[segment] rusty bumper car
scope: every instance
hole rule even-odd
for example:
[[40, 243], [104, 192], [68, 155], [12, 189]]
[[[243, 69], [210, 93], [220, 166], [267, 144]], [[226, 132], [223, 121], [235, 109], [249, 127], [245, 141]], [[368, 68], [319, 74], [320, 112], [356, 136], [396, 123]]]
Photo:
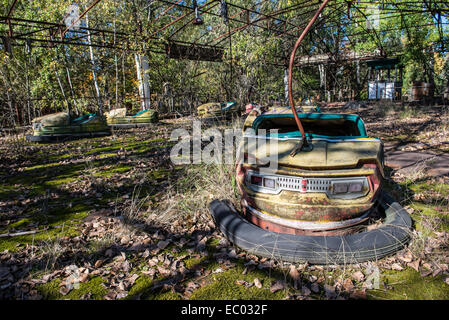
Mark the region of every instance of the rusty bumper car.
[[[407, 212], [381, 189], [384, 172], [383, 145], [380, 139], [368, 137], [363, 121], [359, 116], [350, 114], [298, 113], [304, 128], [307, 145], [298, 152], [292, 152], [302, 140], [302, 135], [296, 126], [294, 116], [290, 113], [278, 113], [269, 111], [245, 123], [245, 130], [241, 144], [242, 155], [236, 166], [236, 182], [241, 195], [241, 213], [225, 202], [216, 200], [210, 204], [210, 211], [217, 225], [230, 241], [241, 248], [258, 255], [294, 262], [305, 261], [318, 264], [335, 264], [354, 263], [382, 258], [399, 250], [409, 241], [412, 222]], [[277, 143], [276, 155], [267, 145], [273, 141]], [[265, 170], [274, 158], [277, 163], [273, 170]], [[266, 145], [260, 145], [259, 139], [265, 139]], [[268, 133], [274, 128], [276, 133]]]
[[32, 123], [33, 133], [34, 134], [26, 136], [27, 141], [34, 142], [44, 142], [63, 141], [84, 138], [99, 137], [111, 135], [110, 128], [107, 126], [105, 118], [101, 115], [93, 113], [87, 114], [74, 119], [71, 119], [70, 115], [66, 112], [60, 112], [47, 115], [33, 119]]
[[150, 126], [157, 122], [158, 122], [158, 111], [150, 109], [141, 111], [133, 115], [127, 115], [127, 108], [117, 108], [119, 109], [114, 109], [106, 113], [106, 117], [108, 126], [115, 128], [133, 128]]
[[213, 102], [200, 105], [197, 109], [198, 117], [201, 121], [211, 121], [216, 120], [229, 119], [235, 116], [239, 116], [240, 112], [239, 105], [234, 101], [230, 101], [225, 103]]

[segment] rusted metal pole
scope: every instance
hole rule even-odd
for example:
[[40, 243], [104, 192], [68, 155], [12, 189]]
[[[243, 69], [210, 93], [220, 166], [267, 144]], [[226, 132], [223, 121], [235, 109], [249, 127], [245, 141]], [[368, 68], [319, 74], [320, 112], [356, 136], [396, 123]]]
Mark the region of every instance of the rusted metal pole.
[[14, 10], [15, 6], [17, 2], [17, 0], [14, 0], [14, 1], [11, 6], [9, 10], [7, 15], [7, 19], [10, 18], [11, 15], [13, 10]]
[[149, 23], [152, 24], [162, 17], [163, 16], [169, 11], [172, 9], [183, 0], [179, 0], [174, 4], [169, 7], [169, 8], [164, 11], [153, 20]]
[[292, 74], [295, 54], [299, 46], [306, 35], [318, 17], [321, 12], [330, 0], [324, 0], [317, 11], [313, 17], [309, 22], [298, 39], [292, 51], [290, 58], [289, 66], [288, 85], [288, 93], [289, 103], [291, 107], [296, 123], [301, 133], [302, 139], [302, 143], [296, 148], [292, 151], [291, 155], [294, 156], [303, 146], [307, 144], [307, 142], [304, 129], [300, 120], [297, 114], [292, 94]]
[[178, 17], [174, 20], [164, 26], [156, 31], [150, 36], [152, 37], [156, 35], [156, 34], [162, 31], [175, 23], [180, 20], [187, 16], [188, 16], [194, 13], [193, 11], [189, 12], [188, 12]]
[[213, 39], [212, 41], [215, 41], [220, 39], [230, 34], [245, 28], [249, 26], [251, 24], [247, 23], [242, 26], [237, 27]]

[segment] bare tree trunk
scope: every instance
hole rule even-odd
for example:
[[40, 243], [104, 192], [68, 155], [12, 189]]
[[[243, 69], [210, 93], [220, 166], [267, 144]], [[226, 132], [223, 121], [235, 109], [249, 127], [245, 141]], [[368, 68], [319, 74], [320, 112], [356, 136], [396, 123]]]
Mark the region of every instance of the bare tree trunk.
[[[119, 96], [119, 83], [118, 76], [119, 78], [118, 60], [117, 53], [116, 50], [114, 54], [115, 74], [115, 108], [118, 108]], [[114, 46], [116, 43], [116, 19], [114, 18], [113, 24], [114, 32], [113, 36], [114, 42]]]
[[144, 90], [144, 109], [147, 110], [151, 108], [150, 84], [149, 73], [150, 69], [149, 66], [148, 57], [147, 55], [143, 55], [141, 60], [142, 62], [142, 69], [143, 75], [142, 73], [143, 78]]
[[9, 90], [6, 90], [7, 96], [8, 104], [10, 111], [10, 120], [14, 127], [16, 126], [16, 122], [14, 116], [13, 105], [12, 98], [9, 92]]
[[318, 65], [320, 80], [320, 85], [321, 91], [320, 89], [322, 96], [321, 98], [324, 102], [326, 99], [326, 72], [325, 67], [323, 64], [319, 64], [321, 65]]
[[[10, 71], [8, 68], [8, 64], [5, 64], [5, 72], [4, 72], [0, 69], [1, 74], [5, 84], [7, 96], [7, 103], [9, 107], [10, 111], [11, 124], [15, 127], [17, 124], [20, 125], [19, 111], [18, 111], [16, 102], [15, 104], [14, 102], [14, 98], [12, 94], [14, 91], [13, 87], [11, 86], [10, 77]], [[17, 120], [14, 117], [14, 109], [15, 109]]]
[[288, 103], [289, 98], [288, 89], [289, 85], [288, 84], [288, 76], [289, 72], [288, 68], [285, 68], [284, 71], [284, 101], [287, 105]]
[[69, 84], [70, 90], [72, 97], [72, 98], [74, 102], [74, 106], [77, 114], [80, 114], [78, 107], [76, 97], [73, 88], [71, 80], [70, 72], [66, 62], [66, 69], [67, 79]]
[[125, 105], [126, 91], [126, 81], [125, 64], [125, 59], [126, 55], [124, 54], [123, 53], [122, 60], [122, 80], [123, 82], [122, 87], [123, 85], [122, 101], [123, 105]]
[[118, 108], [119, 96], [119, 85], [118, 76], [119, 78], [118, 61], [117, 54], [116, 52], [114, 56], [115, 70], [115, 108]]
[[143, 95], [143, 86], [142, 73], [141, 68], [140, 55], [136, 53], [135, 56], [136, 71], [137, 75], [138, 83], [138, 87], [139, 101], [142, 107], [143, 107], [143, 102], [144, 102], [142, 97]]
[[25, 76], [27, 92], [27, 109], [28, 121], [25, 123], [31, 123], [32, 119], [31, 118], [31, 94], [29, 77], [28, 72], [29, 74], [28, 65], [28, 64], [25, 60]]
[[355, 100], [359, 100], [360, 98], [361, 81], [360, 76], [360, 62], [358, 59], [356, 62], [356, 89]]
[[54, 69], [54, 72], [58, 83], [62, 94], [65, 101], [67, 105], [67, 112], [69, 115], [69, 119], [71, 116], [71, 107], [70, 103], [67, 98], [67, 97], [58, 73], [56, 67], [56, 65], [53, 65]]
[[73, 88], [71, 80], [70, 72], [68, 67], [69, 63], [66, 53], [66, 47], [64, 44], [63, 48], [62, 59], [63, 57], [64, 66], [66, 70], [66, 75], [69, 86], [70, 92], [70, 94], [73, 100], [73, 104], [75, 108], [76, 114], [79, 114], [78, 104], [76, 98]]
[[[94, 84], [96, 92], [98, 107], [98, 112], [101, 116], [102, 112], [102, 104], [100, 91], [97, 79], [96, 71], [96, 64], [92, 46], [91, 45], [91, 39], [90, 32], [91, 31], [87, 30], [88, 38], [87, 36], [89, 47], [91, 64], [92, 66], [92, 72]], [[89, 28], [89, 23], [88, 14], [86, 14], [86, 27]]]
[[136, 68], [137, 72], [137, 76], [139, 83], [139, 92], [141, 103], [142, 110], [146, 110], [150, 109], [151, 105], [150, 100], [150, 96], [149, 73], [149, 68], [148, 57], [145, 55], [135, 54]]

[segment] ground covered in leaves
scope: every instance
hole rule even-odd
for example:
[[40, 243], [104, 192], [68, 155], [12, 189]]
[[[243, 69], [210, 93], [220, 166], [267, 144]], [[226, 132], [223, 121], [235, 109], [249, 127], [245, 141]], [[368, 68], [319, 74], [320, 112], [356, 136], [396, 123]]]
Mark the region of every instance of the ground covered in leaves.
[[[190, 130], [191, 122], [172, 121], [145, 128], [117, 131], [109, 137], [39, 145], [24, 142], [23, 137], [2, 137], [0, 144], [0, 299], [449, 299], [449, 211], [448, 206], [449, 178], [440, 171], [432, 171], [432, 161], [419, 161], [412, 171], [388, 166], [385, 187], [410, 213], [414, 221], [413, 242], [399, 254], [374, 262], [341, 266], [313, 266], [305, 264], [294, 264], [253, 256], [232, 246], [217, 230], [206, 209], [212, 199], [227, 199], [237, 204], [238, 200], [231, 165], [173, 165], [169, 157], [173, 142], [169, 141], [170, 133], [181, 125]], [[394, 105], [377, 105], [351, 109], [329, 109], [330, 112], [339, 111], [362, 114], [371, 135], [382, 138], [388, 151], [449, 153], [449, 114], [446, 108], [412, 108]]]

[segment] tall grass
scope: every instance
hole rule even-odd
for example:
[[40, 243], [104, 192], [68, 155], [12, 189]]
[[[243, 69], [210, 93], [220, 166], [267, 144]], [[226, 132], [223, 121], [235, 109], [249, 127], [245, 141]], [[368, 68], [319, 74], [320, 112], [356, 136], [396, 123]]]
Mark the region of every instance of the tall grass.
[[[235, 164], [215, 163], [207, 164], [203, 163], [186, 165], [176, 174], [176, 178], [168, 181], [169, 185], [159, 199], [157, 199], [158, 203], [147, 212], [147, 219], [162, 223], [170, 223], [176, 220], [184, 219], [185, 221], [191, 219], [195, 222], [202, 221], [208, 221], [209, 217], [209, 203], [213, 200], [217, 199], [230, 201], [237, 209], [239, 206], [239, 197], [235, 177]], [[237, 119], [230, 124], [217, 123], [211, 127], [219, 130], [228, 129], [240, 130], [241, 122]], [[208, 129], [207, 126], [203, 126], [203, 130]], [[224, 153], [222, 158], [225, 159]]]
[[208, 207], [210, 202], [215, 199], [226, 199], [230, 201], [235, 205], [239, 204], [237, 189], [235, 180], [234, 165], [220, 164], [202, 164], [198, 165], [190, 165], [184, 168], [182, 175], [178, 180], [173, 181], [154, 208], [148, 210], [147, 219], [153, 222], [166, 223], [170, 223], [176, 220], [208, 221], [209, 213]]

